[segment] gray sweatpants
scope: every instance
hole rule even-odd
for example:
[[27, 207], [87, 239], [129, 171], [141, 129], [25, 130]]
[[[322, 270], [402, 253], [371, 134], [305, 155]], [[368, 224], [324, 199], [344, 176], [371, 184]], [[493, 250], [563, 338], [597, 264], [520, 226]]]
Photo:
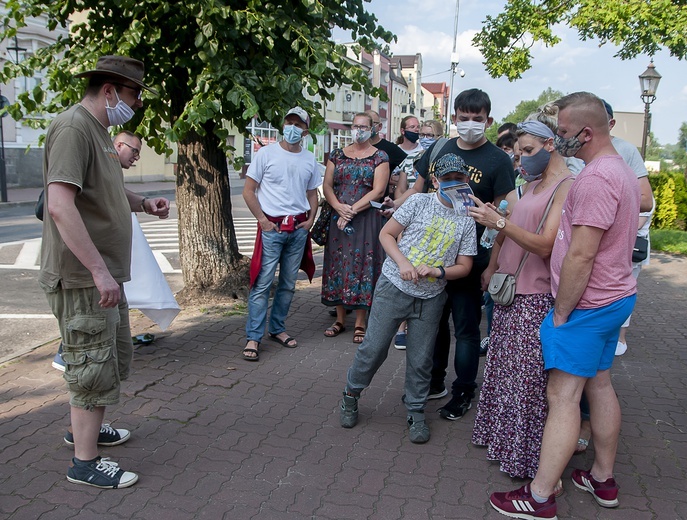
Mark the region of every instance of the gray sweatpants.
[[443, 290], [438, 296], [427, 299], [416, 298], [399, 290], [382, 274], [378, 280], [375, 290], [366, 333], [364, 340], [358, 348], [353, 363], [347, 373], [347, 392], [357, 397], [368, 386], [376, 373], [387, 357], [391, 342], [401, 323], [407, 320], [406, 376], [405, 381], [405, 404], [409, 413], [423, 411], [426, 403], [430, 384], [434, 343], [447, 294]]

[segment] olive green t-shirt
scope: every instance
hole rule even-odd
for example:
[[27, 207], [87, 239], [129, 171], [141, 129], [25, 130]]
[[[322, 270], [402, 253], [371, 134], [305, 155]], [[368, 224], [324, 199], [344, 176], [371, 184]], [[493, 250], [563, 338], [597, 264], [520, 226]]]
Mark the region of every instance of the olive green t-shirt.
[[[103, 259], [110, 273], [117, 282], [122, 283], [130, 279], [131, 244], [131, 209], [125, 194], [122, 170], [116, 149], [108, 132], [95, 117], [81, 105], [76, 105], [54, 118], [47, 132], [44, 153], [44, 183], [46, 187], [53, 182], [72, 184], [78, 187], [75, 203], [90, 237]], [[43, 227], [40, 281], [53, 289], [60, 284], [64, 289], [94, 287], [94, 282], [91, 274], [65, 244], [53, 220], [46, 210]], [[49, 196], [47, 188], [45, 194], [45, 204], [48, 208]]]

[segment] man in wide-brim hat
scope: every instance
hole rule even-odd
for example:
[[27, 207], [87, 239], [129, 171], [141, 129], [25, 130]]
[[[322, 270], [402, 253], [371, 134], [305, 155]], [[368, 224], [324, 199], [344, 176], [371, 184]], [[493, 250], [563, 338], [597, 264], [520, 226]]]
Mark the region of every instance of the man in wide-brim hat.
[[58, 115], [51, 124], [46, 135], [44, 158], [45, 206], [41, 261], [40, 282], [59, 324], [63, 346], [62, 357], [66, 365], [65, 378], [70, 394], [72, 432], [65, 434], [65, 441], [75, 447], [73, 466], [68, 469], [68, 481], [108, 489], [133, 485], [138, 479], [137, 474], [120, 469], [117, 463], [98, 457], [98, 445], [115, 446], [128, 440], [130, 432], [103, 424], [105, 406], [119, 403], [120, 381], [128, 378], [133, 352], [126, 298], [122, 286], [130, 277], [131, 233], [131, 211], [141, 211], [164, 218], [168, 216], [170, 202], [163, 198], [147, 198], [125, 190], [121, 164], [107, 128], [125, 124], [142, 105], [142, 89], [156, 93], [143, 82], [144, 66], [140, 61], [125, 56], [102, 56], [94, 69], [76, 75], [88, 78], [88, 86], [81, 102]]

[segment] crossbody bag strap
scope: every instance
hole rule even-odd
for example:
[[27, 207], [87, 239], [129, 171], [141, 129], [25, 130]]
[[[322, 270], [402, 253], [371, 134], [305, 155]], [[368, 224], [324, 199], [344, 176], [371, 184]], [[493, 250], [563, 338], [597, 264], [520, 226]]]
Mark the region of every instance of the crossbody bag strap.
[[[545, 222], [547, 218], [554, 200], [556, 194], [559, 188], [564, 181], [568, 179], [567, 177], [558, 183], [548, 201], [545, 211], [539, 224], [536, 230], [535, 234], [539, 234], [539, 233]], [[514, 276], [516, 279], [521, 271], [531, 251], [526, 251], [524, 255]]]

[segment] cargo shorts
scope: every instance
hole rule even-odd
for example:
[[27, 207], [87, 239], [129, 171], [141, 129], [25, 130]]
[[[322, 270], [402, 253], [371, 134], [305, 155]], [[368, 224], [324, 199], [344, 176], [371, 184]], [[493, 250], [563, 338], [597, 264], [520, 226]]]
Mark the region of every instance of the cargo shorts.
[[128, 305], [124, 293], [118, 307], [105, 309], [99, 305], [100, 295], [96, 287], [71, 289], [43, 287], [49, 304], [58, 321], [63, 345], [62, 357], [66, 365], [64, 376], [70, 395], [70, 406], [87, 409], [119, 403], [120, 382], [128, 377], [133, 353], [133, 345], [130, 331]]

